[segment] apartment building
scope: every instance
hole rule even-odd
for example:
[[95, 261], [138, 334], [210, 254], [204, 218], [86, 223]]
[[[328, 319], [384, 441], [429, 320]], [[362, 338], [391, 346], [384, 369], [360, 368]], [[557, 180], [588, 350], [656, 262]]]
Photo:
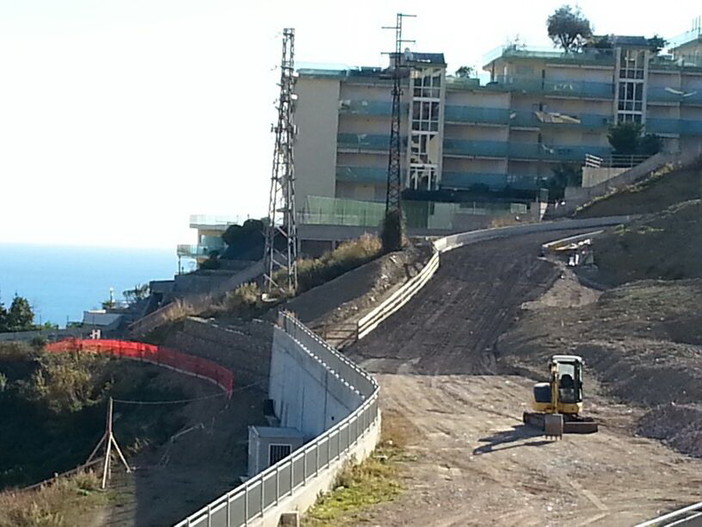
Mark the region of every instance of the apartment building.
[[[484, 69], [490, 76], [489, 82], [447, 75], [443, 53], [403, 53], [405, 75], [402, 99], [403, 183], [405, 189], [452, 192], [475, 189], [539, 189], [559, 163], [583, 163], [586, 153], [606, 158], [612, 152], [606, 135], [611, 124], [628, 121], [641, 122], [646, 132], [660, 135], [667, 151], [698, 149], [702, 138], [702, 45], [699, 31], [665, 54], [657, 53], [650, 38], [614, 35], [602, 40], [598, 46], [575, 53], [535, 50], [517, 46], [501, 47], [486, 58]], [[295, 147], [296, 193], [303, 216], [321, 208], [319, 200], [357, 200], [383, 202], [385, 194], [390, 123], [392, 72], [386, 68], [361, 68], [353, 69], [300, 69], [296, 89], [299, 98], [294, 119], [299, 130]]]

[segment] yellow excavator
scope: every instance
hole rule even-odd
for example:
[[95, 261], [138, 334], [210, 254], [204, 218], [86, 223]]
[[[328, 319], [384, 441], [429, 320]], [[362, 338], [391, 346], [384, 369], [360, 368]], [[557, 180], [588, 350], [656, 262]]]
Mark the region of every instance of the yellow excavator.
[[547, 437], [561, 438], [564, 433], [577, 433], [584, 434], [598, 432], [598, 424], [592, 418], [580, 416], [583, 406], [583, 361], [581, 357], [576, 355], [553, 355], [550, 360], [548, 365], [550, 377], [549, 382], [536, 383], [533, 388], [533, 398], [531, 404], [534, 412], [524, 412], [523, 417], [524, 423], [538, 428], [544, 431]]

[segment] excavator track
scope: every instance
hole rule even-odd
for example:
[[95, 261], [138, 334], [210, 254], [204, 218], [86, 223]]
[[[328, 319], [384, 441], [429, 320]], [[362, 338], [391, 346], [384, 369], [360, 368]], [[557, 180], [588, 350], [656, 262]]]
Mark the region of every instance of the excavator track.
[[[598, 424], [593, 418], [564, 414], [563, 433], [570, 434], [588, 434], [598, 432]], [[523, 422], [527, 425], [532, 426], [545, 432], [545, 414], [532, 412], [524, 412], [523, 417]]]

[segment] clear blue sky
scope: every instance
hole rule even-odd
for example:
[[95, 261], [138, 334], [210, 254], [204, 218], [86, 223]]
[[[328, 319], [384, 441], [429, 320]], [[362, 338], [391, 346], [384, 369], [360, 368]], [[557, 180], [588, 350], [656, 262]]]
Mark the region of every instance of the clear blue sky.
[[[254, 2], [210, 0], [3, 0], [0, 9], [0, 242], [14, 242], [167, 247], [193, 241], [187, 216], [198, 213], [262, 217], [266, 214], [273, 140], [269, 127], [276, 117], [274, 107], [283, 26], [296, 28], [296, 63], [339, 63], [351, 65], [381, 65], [385, 60], [380, 53], [393, 47], [393, 33], [379, 28], [394, 24], [397, 11], [418, 15], [405, 23], [405, 36], [416, 40], [414, 50], [445, 53], [451, 71], [462, 65], [482, 66], [483, 54], [517, 36], [528, 45], [550, 46], [545, 29], [545, 18], [564, 2], [559, 0], [474, 2], [359, 0], [355, 2], [261, 0]], [[691, 20], [702, 13], [700, 3], [689, 1], [642, 3], [584, 0], [578, 4], [599, 33], [673, 37], [691, 28]]]

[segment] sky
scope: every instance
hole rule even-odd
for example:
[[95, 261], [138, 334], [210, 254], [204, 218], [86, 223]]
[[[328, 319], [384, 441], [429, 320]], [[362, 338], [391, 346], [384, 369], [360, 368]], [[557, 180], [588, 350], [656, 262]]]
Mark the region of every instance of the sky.
[[[348, 3], [329, 0], [258, 0], [254, 2], [211, 0], [0, 0], [0, 243], [18, 243], [139, 247], [174, 247], [178, 243], [194, 243], [195, 235], [188, 225], [190, 214], [224, 215], [241, 219], [266, 217], [274, 137], [270, 126], [275, 121], [283, 27], [295, 28], [295, 65], [332, 64], [380, 66], [388, 60], [380, 53], [394, 49], [394, 33], [380, 28], [394, 25], [397, 12], [417, 15], [404, 21], [404, 37], [417, 42], [407, 45], [416, 51], [445, 53], [449, 73], [463, 65], [482, 67], [482, 57], [494, 48], [516, 39], [530, 46], [552, 47], [545, 30], [545, 19], [564, 1], [495, 0], [491, 2], [356, 0]], [[692, 28], [692, 20], [702, 14], [699, 2], [680, 0], [670, 4], [582, 0], [577, 4], [598, 33], [674, 37]]]

